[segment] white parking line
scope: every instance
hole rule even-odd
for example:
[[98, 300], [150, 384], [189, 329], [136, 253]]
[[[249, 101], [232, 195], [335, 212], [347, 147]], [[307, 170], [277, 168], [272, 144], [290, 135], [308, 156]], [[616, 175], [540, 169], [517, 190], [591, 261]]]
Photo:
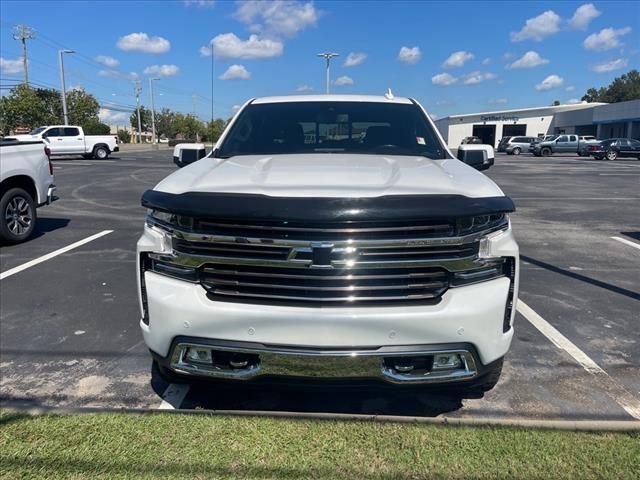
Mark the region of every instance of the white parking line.
[[158, 409], [162, 410], [171, 409], [176, 409], [180, 407], [190, 388], [189, 385], [183, 384], [170, 384], [165, 391], [162, 397], [163, 399]]
[[565, 351], [572, 357], [588, 372], [599, 378], [599, 386], [630, 415], [640, 421], [640, 399], [636, 398], [612, 378], [597, 364], [585, 353], [520, 299], [517, 300], [517, 310], [535, 327], [557, 347]]
[[638, 249], [640, 249], [640, 244], [630, 241], [620, 237], [614, 236], [613, 236], [609, 238], [611, 238], [618, 241], [622, 243]]
[[81, 246], [113, 232], [113, 230], [105, 230], [91, 236], [45, 255], [18, 266], [1, 273], [0, 274], [0, 280], [4, 279], [43, 262]]

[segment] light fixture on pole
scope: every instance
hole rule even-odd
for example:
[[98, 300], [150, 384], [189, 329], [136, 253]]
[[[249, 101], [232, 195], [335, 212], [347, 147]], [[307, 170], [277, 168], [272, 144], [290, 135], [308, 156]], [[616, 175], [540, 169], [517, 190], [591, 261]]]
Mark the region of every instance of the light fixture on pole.
[[151, 110], [152, 130], [153, 140], [152, 142], [154, 145], [157, 144], [156, 132], [155, 121], [155, 113], [154, 100], [153, 81], [161, 79], [159, 78], [149, 78], [150, 91], [151, 103]]
[[318, 56], [326, 59], [326, 93], [329, 94], [330, 92], [330, 64], [331, 58], [339, 56], [339, 54], [338, 53], [330, 52], [323, 52], [316, 55]]
[[66, 99], [66, 94], [65, 79], [64, 68], [63, 55], [66, 53], [75, 53], [75, 51], [67, 49], [58, 50], [61, 87], [61, 96], [62, 100], [63, 112], [64, 125], [68, 125], [68, 117]]

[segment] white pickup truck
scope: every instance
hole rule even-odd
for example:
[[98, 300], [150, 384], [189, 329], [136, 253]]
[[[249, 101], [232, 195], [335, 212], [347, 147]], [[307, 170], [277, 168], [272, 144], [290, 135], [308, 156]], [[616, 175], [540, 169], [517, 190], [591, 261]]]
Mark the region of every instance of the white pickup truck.
[[0, 143], [0, 242], [7, 244], [19, 243], [28, 239], [34, 231], [37, 219], [36, 208], [41, 206], [50, 204], [55, 199], [54, 194], [56, 187], [54, 183], [53, 170], [49, 157], [49, 148], [44, 145], [42, 141], [21, 142], [3, 139]]
[[349, 385], [377, 383], [395, 388], [447, 386], [475, 393], [489, 390], [497, 383], [512, 337], [518, 286], [518, 249], [508, 217], [515, 205], [490, 179], [466, 163], [485, 170], [494, 162], [491, 145], [463, 145], [459, 160], [453, 156], [424, 109], [413, 98], [329, 95], [260, 98], [250, 101], [237, 113], [210, 155], [179, 170], [142, 195], [142, 205], [149, 209], [143, 232], [136, 249], [142, 333], [161, 374], [173, 382], [201, 378], [258, 383], [268, 378], [280, 381], [329, 381]]
[[94, 158], [99, 159], [105, 159], [113, 152], [119, 151], [118, 143], [114, 135], [85, 135], [81, 126], [57, 125], [51, 126], [44, 126], [33, 129], [29, 134], [19, 135], [14, 135], [6, 138], [25, 142], [26, 141], [45, 141], [49, 147], [52, 156], [58, 156], [81, 155], [86, 159]]

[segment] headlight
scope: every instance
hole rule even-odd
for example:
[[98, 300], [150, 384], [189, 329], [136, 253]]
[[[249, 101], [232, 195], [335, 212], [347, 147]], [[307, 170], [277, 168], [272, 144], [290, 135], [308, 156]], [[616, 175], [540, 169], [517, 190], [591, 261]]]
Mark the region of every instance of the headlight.
[[501, 213], [497, 214], [492, 214], [461, 218], [457, 220], [458, 235], [467, 235], [473, 233], [484, 231], [507, 230], [509, 223], [509, 216], [505, 213]]
[[161, 210], [153, 209], [148, 209], [147, 214], [147, 224], [150, 226], [156, 226], [167, 229], [178, 228], [191, 230], [193, 227], [193, 218]]

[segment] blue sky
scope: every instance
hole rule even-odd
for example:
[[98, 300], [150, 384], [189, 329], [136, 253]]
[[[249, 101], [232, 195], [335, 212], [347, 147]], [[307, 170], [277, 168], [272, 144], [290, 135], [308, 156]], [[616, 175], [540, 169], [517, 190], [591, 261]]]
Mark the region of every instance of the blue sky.
[[12, 28], [19, 23], [35, 28], [36, 38], [28, 42], [30, 80], [58, 88], [57, 50], [64, 46], [78, 52], [65, 58], [67, 88], [80, 86], [98, 97], [103, 107], [101, 114], [106, 122], [122, 122], [129, 115], [121, 111], [135, 104], [132, 77], [141, 79], [143, 104], [149, 106], [148, 77], [163, 77], [156, 84], [156, 108], [168, 107], [186, 113], [193, 112], [193, 95], [198, 116], [207, 120], [211, 113], [211, 41], [215, 52], [215, 116], [227, 117], [249, 97], [300, 92], [324, 93], [324, 64], [315, 54], [329, 49], [342, 55], [332, 62], [332, 92], [382, 94], [390, 86], [396, 95], [417, 97], [438, 118], [451, 114], [547, 105], [558, 99], [563, 103], [578, 100], [589, 87], [607, 85], [614, 77], [640, 66], [640, 2], [420, 2], [318, 1], [234, 2], [230, 1], [20, 2], [0, 2], [0, 48], [3, 94], [8, 86], [22, 78], [20, 43], [12, 39]]

